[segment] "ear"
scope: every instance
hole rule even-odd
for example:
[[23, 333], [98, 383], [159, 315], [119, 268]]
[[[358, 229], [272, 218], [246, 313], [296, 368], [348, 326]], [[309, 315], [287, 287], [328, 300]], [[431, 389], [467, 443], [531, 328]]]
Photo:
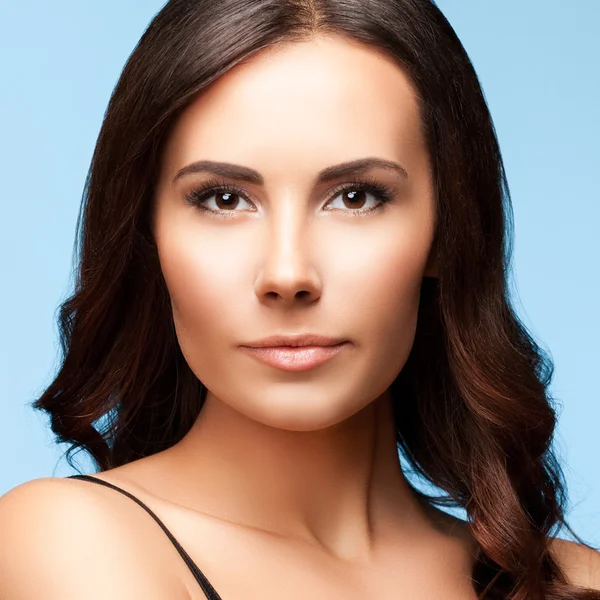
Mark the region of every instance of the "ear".
[[439, 277], [437, 261], [436, 256], [436, 250], [433, 245], [429, 253], [428, 260], [422, 277], [438, 278]]

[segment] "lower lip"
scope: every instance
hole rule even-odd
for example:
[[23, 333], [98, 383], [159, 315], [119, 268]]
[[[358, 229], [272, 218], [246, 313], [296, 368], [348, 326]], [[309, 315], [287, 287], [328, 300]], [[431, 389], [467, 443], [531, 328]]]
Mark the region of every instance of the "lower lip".
[[261, 348], [242, 346], [241, 348], [249, 353], [256, 358], [269, 365], [283, 370], [292, 371], [302, 371], [310, 369], [322, 364], [336, 355], [348, 344], [345, 342], [333, 346], [275, 347], [269, 347]]

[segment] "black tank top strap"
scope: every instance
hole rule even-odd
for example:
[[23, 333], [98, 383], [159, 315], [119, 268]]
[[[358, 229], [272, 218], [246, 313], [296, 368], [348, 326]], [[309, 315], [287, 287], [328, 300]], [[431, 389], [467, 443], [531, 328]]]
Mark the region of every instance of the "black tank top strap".
[[113, 484], [89, 475], [73, 475], [66, 478], [71, 478], [84, 480], [100, 484], [120, 492], [139, 504], [158, 524], [178, 551], [186, 564], [193, 574], [206, 596], [208, 600], [222, 600], [217, 592], [202, 572], [188, 554], [155, 513], [146, 505], [140, 500], [132, 494]]

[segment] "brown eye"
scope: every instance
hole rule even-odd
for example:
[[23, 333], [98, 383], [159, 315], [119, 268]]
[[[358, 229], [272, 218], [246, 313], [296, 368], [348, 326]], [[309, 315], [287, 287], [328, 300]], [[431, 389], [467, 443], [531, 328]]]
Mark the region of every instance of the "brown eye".
[[[375, 209], [382, 205], [388, 200], [389, 196], [385, 191], [374, 187], [360, 184], [355, 185], [346, 186], [336, 192], [332, 200], [328, 204], [328, 210], [338, 210], [354, 214], [361, 214]], [[341, 204], [335, 205], [338, 198], [341, 198]], [[371, 201], [371, 206], [364, 206], [369, 204], [369, 198]]]
[[215, 203], [218, 209], [228, 209], [235, 208], [239, 202], [239, 197], [237, 194], [229, 192], [218, 192], [214, 195], [217, 201]]
[[[207, 187], [194, 190], [187, 195], [186, 199], [189, 203], [202, 209], [213, 213], [240, 212], [237, 208], [240, 208], [240, 201], [247, 203], [252, 211], [252, 206], [250, 202], [246, 200], [243, 194], [235, 188], [229, 189], [223, 186], [215, 187], [209, 184]], [[212, 207], [208, 205], [214, 203]], [[242, 203], [241, 208], [244, 208]]]
[[366, 200], [365, 198], [368, 193], [364, 190], [345, 190], [342, 195], [344, 204], [349, 208], [362, 208]]

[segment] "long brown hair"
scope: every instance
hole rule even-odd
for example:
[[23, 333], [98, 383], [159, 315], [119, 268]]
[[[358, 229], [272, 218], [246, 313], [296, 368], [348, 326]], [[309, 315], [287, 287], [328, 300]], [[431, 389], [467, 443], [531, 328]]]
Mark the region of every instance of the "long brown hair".
[[57, 376], [32, 407], [48, 412], [57, 441], [68, 443], [67, 462], [76, 449], [88, 452], [100, 472], [171, 447], [189, 431], [204, 403], [206, 390], [187, 365], [177, 343], [168, 295], [150, 226], [156, 176], [162, 149], [175, 120], [203, 89], [237, 64], [271, 45], [309, 40], [313, 35], [340, 35], [366, 43], [394, 58], [411, 80], [418, 97], [435, 184], [438, 217], [434, 240], [440, 278], [423, 280], [417, 332], [411, 354], [392, 387], [399, 450], [416, 472], [445, 494], [433, 497], [413, 489], [432, 504], [463, 507], [479, 549], [472, 582], [481, 599], [600, 600], [600, 593], [572, 586], [549, 551], [550, 535], [565, 527], [581, 542], [565, 522], [566, 483], [551, 446], [557, 416], [548, 389], [554, 367], [515, 314], [508, 298], [507, 281], [511, 257], [512, 211], [510, 196], [494, 126], [474, 68], [450, 24], [432, 0], [170, 0], [152, 21], [129, 58], [109, 102], [88, 173], [77, 230], [77, 276], [74, 293], [60, 306], [59, 325], [63, 359]]

